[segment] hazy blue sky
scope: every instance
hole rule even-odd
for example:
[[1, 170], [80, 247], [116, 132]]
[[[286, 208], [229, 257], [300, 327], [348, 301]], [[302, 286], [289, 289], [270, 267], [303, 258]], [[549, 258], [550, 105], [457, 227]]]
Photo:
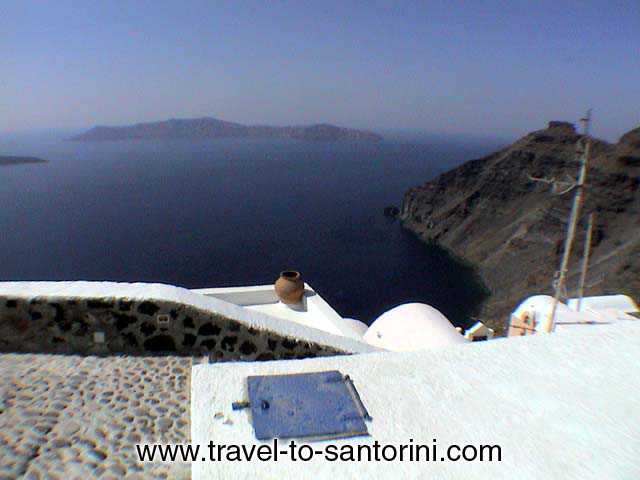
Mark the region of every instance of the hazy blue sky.
[[131, 1], [1, 0], [0, 9], [0, 133], [45, 128], [82, 128], [98, 124], [121, 124], [174, 117], [211, 116], [247, 123], [297, 124], [323, 122], [376, 129], [413, 129], [433, 132], [514, 135], [541, 127], [548, 119], [577, 119], [589, 105], [595, 109], [594, 133], [612, 139], [640, 123], [640, 0], [528, 1], [312, 1]]

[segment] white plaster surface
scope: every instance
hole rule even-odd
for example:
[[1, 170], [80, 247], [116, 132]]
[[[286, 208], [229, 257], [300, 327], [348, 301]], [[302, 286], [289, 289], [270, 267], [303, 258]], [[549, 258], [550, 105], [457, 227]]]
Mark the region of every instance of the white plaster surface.
[[104, 282], [72, 281], [74, 282], [0, 282], [0, 296], [29, 299], [36, 297], [88, 298], [169, 301], [180, 303], [224, 316], [242, 323], [248, 328], [277, 332], [281, 335], [332, 347], [351, 353], [375, 352], [376, 348], [355, 339], [331, 333], [312, 327], [242, 307], [238, 305], [183, 288], [164, 284]]
[[335, 441], [340, 445], [378, 442], [399, 444], [410, 440], [430, 445], [437, 438], [438, 456], [451, 444], [500, 444], [503, 461], [487, 463], [443, 462], [333, 463], [317, 458], [305, 463], [292, 462], [281, 455], [278, 462], [192, 463], [193, 479], [315, 478], [340, 479], [348, 478], [525, 479], [640, 479], [640, 323], [625, 322], [600, 327], [453, 346], [420, 352], [402, 353], [384, 352], [360, 355], [277, 362], [198, 365], [192, 371], [191, 420], [192, 442], [205, 444], [209, 442], [244, 445], [261, 444], [255, 440], [248, 410], [232, 411], [231, 402], [246, 399], [246, 379], [248, 375], [291, 373], [336, 369], [351, 376], [373, 420], [368, 424], [371, 437]]
[[304, 283], [305, 291], [301, 305], [293, 307], [281, 303], [277, 296], [273, 285], [268, 285], [198, 289], [192, 291], [226, 301], [254, 311], [258, 311], [274, 317], [280, 318], [325, 331], [332, 334], [349, 337], [362, 341], [362, 336], [368, 327], [364, 324], [355, 320], [342, 318], [309, 284]]
[[[595, 310], [603, 310], [607, 311], [614, 310], [618, 310], [621, 312], [636, 312], [639, 310], [633, 299], [626, 295], [605, 295], [599, 296], [583, 297], [580, 303], [581, 309], [588, 308]], [[577, 310], [579, 298], [571, 298], [567, 300], [567, 306], [573, 310]]]

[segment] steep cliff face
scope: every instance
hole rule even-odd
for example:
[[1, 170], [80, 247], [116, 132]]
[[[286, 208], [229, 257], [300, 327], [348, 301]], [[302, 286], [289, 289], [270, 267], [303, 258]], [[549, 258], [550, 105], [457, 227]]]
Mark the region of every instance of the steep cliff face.
[[[410, 189], [405, 195], [400, 215], [405, 226], [426, 241], [435, 241], [477, 266], [492, 295], [483, 308], [482, 320], [503, 332], [510, 313], [523, 298], [536, 293], [551, 293], [553, 276], [559, 264], [573, 192], [555, 196], [551, 184], [532, 179], [541, 178], [572, 181], [579, 169], [575, 153], [578, 136], [573, 125], [565, 122], [550, 122], [548, 128], [530, 133], [510, 146], [483, 158], [470, 161], [433, 179], [422, 186]], [[590, 268], [586, 289], [587, 295], [625, 292], [638, 301], [640, 297], [640, 127], [621, 137], [618, 143], [611, 144], [598, 140], [592, 141], [592, 156], [587, 180], [588, 188], [570, 264], [567, 288], [569, 296], [574, 295], [577, 289], [587, 214], [594, 211], [595, 221]]]

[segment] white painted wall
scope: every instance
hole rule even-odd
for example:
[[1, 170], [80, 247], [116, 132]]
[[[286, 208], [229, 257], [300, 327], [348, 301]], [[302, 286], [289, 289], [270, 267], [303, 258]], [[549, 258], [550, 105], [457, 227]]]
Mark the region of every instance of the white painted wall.
[[224, 316], [243, 324], [248, 328], [273, 331], [281, 335], [297, 339], [334, 347], [346, 352], [357, 353], [376, 351], [377, 349], [363, 342], [336, 332], [331, 332], [256, 311], [210, 296], [179, 287], [163, 284], [107, 282], [70, 281], [72, 282], [0, 282], [0, 297], [5, 297], [31, 299], [36, 297], [87, 299], [92, 298], [111, 299], [149, 300], [161, 302], [166, 301], [180, 303]]

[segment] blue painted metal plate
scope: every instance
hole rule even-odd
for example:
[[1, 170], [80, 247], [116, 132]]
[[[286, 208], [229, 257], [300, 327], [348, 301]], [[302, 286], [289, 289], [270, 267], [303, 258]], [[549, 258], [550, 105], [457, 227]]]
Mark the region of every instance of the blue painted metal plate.
[[364, 418], [367, 414], [352, 386], [338, 370], [310, 373], [282, 375], [254, 376], [248, 377], [248, 393], [256, 439], [263, 440], [274, 438], [341, 438], [368, 434]]

